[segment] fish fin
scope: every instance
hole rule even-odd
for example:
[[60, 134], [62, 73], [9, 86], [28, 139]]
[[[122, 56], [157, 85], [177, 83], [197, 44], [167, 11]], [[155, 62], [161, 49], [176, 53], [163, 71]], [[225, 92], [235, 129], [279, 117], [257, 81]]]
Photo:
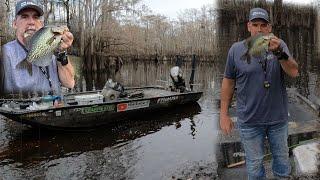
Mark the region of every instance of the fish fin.
[[246, 53], [242, 55], [240, 59], [244, 61], [246, 60], [247, 56], [247, 51]]
[[32, 70], [32, 64], [31, 64], [25, 59], [23, 60], [15, 66], [17, 67], [15, 68], [20, 69], [27, 69], [27, 70], [30, 76], [31, 74], [31, 77], [33, 73]]
[[240, 59], [244, 61], [248, 61], [247, 62], [249, 65], [251, 62], [251, 58], [248, 52], [246, 52], [246, 53], [242, 55]]
[[24, 47], [28, 50], [26, 51], [30, 51], [32, 46], [32, 36], [28, 36], [27, 38], [26, 36], [26, 40], [25, 43], [26, 41], [26, 46]]
[[53, 54], [51, 53], [47, 55], [40, 59], [39, 57], [39, 59], [35, 59], [33, 62], [34, 65], [43, 67], [48, 66], [52, 63], [52, 58]]
[[244, 42], [244, 44], [247, 49], [247, 51], [242, 55], [240, 59], [244, 61], [246, 60], [249, 65], [251, 62], [251, 58], [249, 52], [249, 46], [250, 38], [247, 38]]
[[28, 63], [27, 70], [30, 76], [34, 75], [33, 74], [32, 67], [32, 65]]
[[247, 63], [250, 64], [251, 62], [251, 57], [248, 53], [247, 58]]

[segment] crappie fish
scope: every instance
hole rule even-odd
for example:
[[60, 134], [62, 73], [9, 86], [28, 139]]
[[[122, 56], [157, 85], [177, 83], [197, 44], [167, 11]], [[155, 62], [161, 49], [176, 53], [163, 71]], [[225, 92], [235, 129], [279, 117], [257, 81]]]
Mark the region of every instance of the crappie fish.
[[43, 67], [50, 65], [52, 61], [52, 56], [57, 48], [58, 48], [61, 42], [61, 38], [63, 33], [68, 30], [67, 26], [45, 26], [36, 32], [34, 35], [27, 37], [26, 48], [28, 52], [26, 59], [22, 61], [19, 65], [19, 67], [25, 67], [27, 68], [29, 73], [32, 74], [32, 64]]
[[272, 37], [274, 37], [274, 35], [275, 34], [271, 33], [268, 35], [264, 35], [260, 33], [259, 35], [253, 36], [249, 38], [245, 41], [245, 44], [247, 48], [247, 52], [243, 55], [242, 59], [247, 59], [248, 64], [250, 64], [251, 58], [252, 57], [258, 57], [262, 56], [267, 52], [269, 47], [269, 43]]

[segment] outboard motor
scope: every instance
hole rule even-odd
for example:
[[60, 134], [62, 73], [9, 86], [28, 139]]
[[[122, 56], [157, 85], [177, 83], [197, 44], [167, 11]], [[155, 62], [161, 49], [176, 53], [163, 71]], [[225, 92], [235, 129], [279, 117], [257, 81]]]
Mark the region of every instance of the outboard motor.
[[118, 97], [124, 97], [128, 94], [125, 93], [123, 85], [117, 82], [113, 82], [113, 80], [112, 79], [108, 79], [108, 80], [103, 88], [102, 92], [101, 93], [104, 97], [105, 101], [114, 100]]
[[173, 82], [173, 85], [175, 86], [171, 86], [171, 90], [173, 91], [177, 91], [184, 92], [186, 91], [186, 88], [185, 81], [182, 76], [182, 72], [180, 68], [178, 67], [180, 66], [175, 66], [170, 69], [170, 76]]

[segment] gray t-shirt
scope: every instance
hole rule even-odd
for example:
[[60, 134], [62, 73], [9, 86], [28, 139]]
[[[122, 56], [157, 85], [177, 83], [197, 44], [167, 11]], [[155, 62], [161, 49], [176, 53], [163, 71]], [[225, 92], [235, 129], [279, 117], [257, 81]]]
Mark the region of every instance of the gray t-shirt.
[[[257, 58], [251, 57], [251, 63], [248, 65], [246, 58], [243, 57], [247, 50], [244, 40], [233, 44], [228, 53], [227, 61], [224, 76], [226, 78], [235, 80], [238, 122], [250, 125], [266, 124], [274, 124], [288, 120], [288, 100], [284, 80], [284, 73], [279, 62], [272, 52], [267, 52], [266, 56]], [[290, 55], [287, 45], [281, 40], [281, 46], [286, 53]], [[264, 81], [268, 81], [271, 86], [268, 88], [264, 88]], [[263, 69], [264, 62], [266, 62], [265, 72]], [[266, 72], [266, 75], [263, 73]]]
[[[19, 43], [17, 40], [15, 40], [8, 43], [3, 46], [3, 55], [2, 64], [4, 71], [3, 83], [4, 89], [4, 93], [42, 93], [46, 94], [51, 90], [48, 79], [40, 69], [38, 66], [32, 65], [32, 76], [26, 68], [17, 67], [18, 64], [25, 59], [27, 54], [23, 47]], [[52, 82], [52, 87], [54, 94], [60, 94], [61, 90], [60, 82], [58, 77], [57, 66], [56, 61], [53, 55], [53, 60], [51, 64], [46, 68], [42, 68], [46, 71], [49, 70], [49, 77]]]

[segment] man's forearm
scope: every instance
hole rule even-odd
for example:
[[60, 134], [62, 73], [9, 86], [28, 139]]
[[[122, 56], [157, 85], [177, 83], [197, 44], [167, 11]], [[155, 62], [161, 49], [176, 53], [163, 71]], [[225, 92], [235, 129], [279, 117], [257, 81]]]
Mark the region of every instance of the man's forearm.
[[294, 78], [298, 76], [298, 65], [296, 61], [291, 57], [290, 56], [288, 60], [279, 60], [280, 64], [281, 64], [282, 68], [289, 76]]
[[225, 78], [224, 78], [222, 83], [221, 94], [221, 102], [220, 113], [223, 114], [228, 114], [228, 109], [232, 99], [234, 91], [234, 80], [229, 79]]
[[58, 72], [60, 81], [62, 85], [63, 86], [69, 88], [73, 88], [75, 84], [74, 75], [74, 69], [70, 62], [67, 65], [63, 66], [62, 67], [61, 63], [58, 63]]

